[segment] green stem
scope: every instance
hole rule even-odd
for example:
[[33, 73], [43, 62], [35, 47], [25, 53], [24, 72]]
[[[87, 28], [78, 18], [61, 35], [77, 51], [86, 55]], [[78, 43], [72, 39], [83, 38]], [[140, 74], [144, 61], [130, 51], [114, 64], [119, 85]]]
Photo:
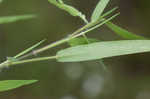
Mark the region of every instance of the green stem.
[[[78, 30], [75, 32], [74, 33], [77, 35], [70, 36], [61, 40], [55, 42], [42, 48], [36, 50], [31, 53], [27, 54], [26, 56], [36, 55], [37, 54], [49, 49], [57, 46], [66, 42], [67, 42], [72, 39], [80, 36], [85, 34], [90, 31], [92, 31], [92, 30], [97, 28], [101, 26], [107, 22], [111, 20], [117, 16], [119, 14], [115, 14], [115, 15], [106, 20], [105, 20], [101, 23], [89, 29], [82, 32], [82, 29], [84, 30], [84, 28], [88, 26], [88, 24], [86, 25], [82, 28]], [[0, 64], [0, 68], [12, 65], [20, 64], [32, 62], [46, 60], [58, 58], [55, 56], [51, 57], [46, 57], [38, 58], [30, 59], [19, 61], [14, 61], [16, 62], [6, 60], [6, 61]], [[76, 34], [77, 33], [79, 32], [79, 34]]]
[[80, 32], [81, 33], [71, 36], [70, 36], [61, 40], [55, 42], [42, 48], [35, 50], [33, 52], [26, 55], [21, 58], [21, 59], [26, 57], [38, 54], [44, 51], [57, 46], [61, 44], [65, 43], [72, 39], [80, 36], [86, 34], [86, 33], [91, 31], [101, 26], [107, 22], [111, 20], [117, 16], [119, 14], [115, 14], [115, 15], [106, 20], [105, 20], [101, 23], [87, 30], [82, 32], [82, 28], [83, 30], [86, 26], [87, 27], [88, 24], [83, 27], [80, 29], [74, 32], [73, 34], [76, 33]]
[[8, 65], [8, 60], [6, 60], [6, 61], [0, 64], [0, 69], [8, 66], [7, 63]]
[[93, 22], [89, 22], [89, 24], [88, 21], [86, 19], [85, 23], [88, 23], [88, 24], [87, 24], [73, 33], [69, 36], [73, 36], [83, 31], [84, 30], [96, 25], [97, 24], [103, 21], [104, 21], [104, 17], [108, 16], [110, 14], [115, 11], [118, 7], [116, 7], [111, 10], [107, 12], [101, 16], [100, 17], [97, 21]]
[[43, 57], [30, 59], [22, 60], [23, 61], [10, 62], [7, 64], [8, 66], [13, 65], [23, 64], [26, 63], [35, 62], [47, 60], [56, 59], [58, 57], [56, 56], [52, 56], [48, 57]]
[[89, 32], [99, 27], [113, 19], [121, 13], [118, 13], [114, 15], [108, 19], [103, 21], [103, 22], [85, 31], [81, 32], [78, 34], [73, 36], [72, 38], [75, 38], [87, 33], [88, 32]]
[[[104, 71], [108, 71], [107, 68], [102, 59], [100, 59], [99, 62], [99, 64], [103, 67]], [[89, 38], [85, 35], [87, 34], [84, 34], [82, 35], [85, 40], [86, 40], [87, 44], [89, 44], [91, 42], [87, 39]], [[105, 13], [99, 21], [100, 23], [101, 19], [103, 20], [103, 16], [104, 18], [105, 16], [106, 15], [110, 13], [106, 13], [106, 14]], [[87, 21], [83, 21], [87, 24], [90, 23], [86, 20]], [[114, 11], [116, 9], [115, 7]], [[112, 9], [112, 11], [113, 11], [113, 10]], [[95, 24], [96, 24], [96, 23], [95, 22]], [[93, 23], [93, 25], [94, 25], [94, 24]], [[90, 26], [90, 25], [89, 24], [89, 26]]]
[[42, 48], [38, 49], [34, 51], [33, 52], [34, 56], [35, 55], [42, 52], [46, 50], [57, 46], [66, 42], [70, 40], [72, 38], [64, 38], [64, 39], [57, 41], [53, 43]]
[[84, 22], [89, 24], [87, 24], [81, 28], [72, 33], [69, 37], [55, 42], [42, 48], [38, 50], [34, 50], [36, 51], [32, 52], [36, 54], [42, 52], [48, 49], [56, 46], [60, 44], [62, 44], [73, 38], [75, 38], [77, 33], [82, 33], [82, 31], [91, 27], [99, 23], [99, 22], [104, 21], [100, 24], [95, 27], [96, 28], [91, 28], [91, 29], [85, 31], [84, 34], [81, 35], [83, 35], [88, 32], [94, 29], [97, 28], [102, 25], [111, 20], [118, 15], [119, 14], [117, 14], [111, 17], [113, 18], [106, 20], [105, 20], [103, 21], [103, 16], [104, 17], [108, 15], [113, 12], [113, 11], [117, 9], [118, 8], [115, 8], [110, 12], [105, 13], [102, 17], [101, 15], [101, 19], [99, 19], [99, 21], [87, 23], [89, 22], [87, 20]]

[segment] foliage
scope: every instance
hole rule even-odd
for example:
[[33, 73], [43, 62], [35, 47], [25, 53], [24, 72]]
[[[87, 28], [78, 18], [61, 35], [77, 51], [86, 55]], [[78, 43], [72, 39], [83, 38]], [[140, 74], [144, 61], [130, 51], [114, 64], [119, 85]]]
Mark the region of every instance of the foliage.
[[[16, 88], [26, 85], [27, 85], [37, 82], [37, 80], [3, 80], [5, 81], [0, 81], [0, 92], [5, 91], [6, 91]], [[16, 22], [18, 21], [31, 19], [36, 17], [36, 16], [32, 14], [32, 15], [30, 14], [28, 15], [22, 15], [10, 16], [6, 16], [0, 17], [0, 24], [4, 24], [9, 23]], [[32, 47], [26, 50], [21, 53], [20, 53], [14, 57], [7, 57], [7, 62], [14, 62], [19, 60], [17, 58], [22, 55], [26, 53], [36, 47], [41, 43], [44, 41], [42, 41]], [[2, 2], [2, 0], [0, 2], [1, 4]]]
[[37, 80], [3, 80], [5, 81], [0, 81], [0, 92], [5, 91], [6, 91], [17, 88], [22, 86], [31, 84], [37, 82]]
[[[25, 50], [13, 57], [8, 57], [6, 61], [5, 61], [0, 64], [0, 68], [21, 64], [32, 62], [41, 61], [45, 60], [56, 59], [61, 62], [76, 62], [94, 60], [98, 59], [111, 57], [116, 56], [131, 54], [147, 52], [149, 52], [150, 50], [149, 43], [150, 45], [150, 40], [130, 40], [110, 41], [105, 41], [88, 38], [86, 35], [86, 33], [90, 32], [95, 29], [105, 24], [118, 35], [126, 39], [146, 39], [146, 38], [134, 34], [110, 22], [110, 21], [120, 14], [118, 13], [117, 13], [113, 15], [110, 15], [118, 8], [116, 7], [107, 12], [103, 14], [104, 10], [108, 4], [110, 0], [100, 0], [93, 12], [91, 16], [91, 20], [89, 21], [87, 20], [85, 15], [81, 12], [75, 8], [71, 6], [66, 4], [61, 0], [48, 0], [49, 2], [50, 3], [67, 12], [72, 16], [76, 16], [82, 19], [86, 24], [82, 27], [78, 29], [67, 37], [38, 49], [34, 48], [38, 47], [41, 43], [45, 41], [43, 40], [29, 48]], [[38, 80], [8, 80], [4, 81], [0, 81], [0, 91], [5, 91], [36, 82]], [[60, 45], [65, 43], [67, 43], [71, 45], [71, 47], [60, 51], [54, 56], [43, 57], [24, 59], [27, 58], [33, 55], [41, 53], [49, 49]], [[33, 18], [36, 16], [34, 15], [23, 15], [19, 16], [10, 16], [0, 17], [0, 24], [15, 22], [20, 20], [24, 20]], [[99, 64], [103, 64], [101, 59]], [[84, 37], [79, 37], [82, 36]]]
[[103, 12], [110, 0], [100, 0], [95, 9], [93, 12], [91, 19], [92, 22], [97, 21]]
[[81, 61], [94, 60], [98, 59], [111, 57], [116, 56], [132, 54], [139, 53], [148, 52], [150, 51], [150, 47], [148, 45], [150, 44], [150, 40], [123, 40], [119, 41], [106, 41], [94, 43], [86, 45], [82, 45], [74, 47], [69, 48], [58, 52], [57, 54], [58, 58], [58, 61], [63, 62], [77, 62]]

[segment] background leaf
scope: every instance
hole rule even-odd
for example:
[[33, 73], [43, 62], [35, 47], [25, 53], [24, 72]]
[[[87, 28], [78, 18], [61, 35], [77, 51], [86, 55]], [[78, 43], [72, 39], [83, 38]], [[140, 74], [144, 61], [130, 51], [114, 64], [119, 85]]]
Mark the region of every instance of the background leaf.
[[8, 16], [0, 17], [0, 24], [10, 23], [22, 20], [25, 20], [30, 19], [35, 17], [35, 15], [22, 15], [18, 16]]
[[150, 50], [150, 40], [122, 40], [120, 41], [110, 41], [94, 43], [86, 45], [82, 45], [65, 49], [66, 50], [62, 50], [57, 53], [58, 59], [58, 61], [63, 62], [72, 62], [83, 61], [99, 59], [104, 58], [115, 56], [125, 55], [139, 53], [145, 52], [149, 52]]
[[37, 82], [37, 80], [3, 80], [5, 81], [0, 81], [0, 92], [5, 91], [6, 91], [16, 88], [26, 85], [27, 85]]
[[105, 8], [109, 2], [111, 0], [100, 0], [93, 12], [92, 17], [91, 15], [91, 20], [92, 22], [97, 21], [102, 14]]
[[147, 39], [145, 37], [137, 35], [133, 33], [129, 32], [126, 30], [116, 25], [111, 22], [107, 22], [106, 25], [106, 26], [116, 33], [118, 35], [126, 39]]

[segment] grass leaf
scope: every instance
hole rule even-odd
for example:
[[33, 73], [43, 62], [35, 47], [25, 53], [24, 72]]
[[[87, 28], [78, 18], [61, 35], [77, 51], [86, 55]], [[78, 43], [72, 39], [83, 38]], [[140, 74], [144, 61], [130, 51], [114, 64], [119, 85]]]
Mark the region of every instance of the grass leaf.
[[84, 61], [100, 59], [105, 58], [116, 56], [132, 54], [147, 52], [150, 52], [150, 40], [122, 40], [120, 41], [111, 41], [99, 42], [86, 45], [82, 45], [65, 49], [60, 51], [57, 54], [59, 63], [60, 62], [73, 62]]
[[111, 22], [107, 22], [106, 25], [106, 26], [116, 33], [118, 35], [126, 39], [147, 39], [145, 37], [137, 35], [133, 33], [129, 32], [126, 30], [116, 25]]
[[91, 20], [92, 22], [97, 21], [102, 14], [105, 8], [109, 2], [111, 0], [100, 0], [93, 12], [92, 17], [91, 15]]
[[37, 47], [45, 41], [45, 39], [41, 41], [27, 49], [13, 57], [16, 58], [17, 58], [33, 50], [33, 49]]
[[18, 16], [6, 16], [0, 17], [0, 24], [10, 23], [22, 20], [25, 20], [30, 19], [35, 17], [35, 15], [22, 15]]
[[3, 80], [5, 81], [0, 81], [0, 92], [6, 91], [17, 88], [22, 86], [31, 84], [37, 82], [37, 80]]
[[65, 11], [72, 15], [73, 16], [77, 16], [81, 18], [84, 22], [88, 23], [88, 20], [87, 22], [86, 18], [84, 14], [81, 14], [83, 13], [79, 11], [75, 8], [71, 6], [66, 4], [61, 0], [48, 0], [50, 3]]

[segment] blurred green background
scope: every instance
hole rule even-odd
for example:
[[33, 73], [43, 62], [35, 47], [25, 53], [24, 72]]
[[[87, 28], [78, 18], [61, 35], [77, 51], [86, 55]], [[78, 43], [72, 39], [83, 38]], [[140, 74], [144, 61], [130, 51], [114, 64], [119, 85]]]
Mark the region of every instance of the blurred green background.
[[[37, 79], [40, 81], [38, 83], [23, 87], [13, 90], [6, 92], [0, 92], [0, 99], [150, 99], [150, 70], [149, 53], [143, 53], [145, 54], [130, 55], [110, 58], [105, 60], [108, 69], [107, 73], [98, 63], [98, 61], [83, 62], [77, 63], [59, 63], [54, 60], [50, 61], [39, 62], [20, 65], [13, 66], [0, 72], [0, 80], [13, 79], [21, 79], [25, 80], [32, 79]], [[13, 56], [25, 49], [31, 46], [41, 40], [46, 38], [47, 40], [42, 46], [46, 45], [62, 38], [66, 36], [74, 31], [80, 27], [83, 26], [83, 22], [79, 18], [70, 16], [69, 14], [61, 10], [50, 4], [49, 4], [47, 0], [4, 0], [4, 2], [0, 4], [0, 16], [18, 15], [27, 14], [36, 14], [38, 17], [34, 19], [23, 21], [19, 21], [15, 23], [7, 24], [0, 25], [0, 62], [4, 61], [7, 56]], [[113, 20], [113, 22], [134, 33], [148, 37], [150, 36], [149, 31], [150, 21], [149, 17], [150, 17], [150, 0], [111, 0], [108, 7], [107, 7], [106, 11], [116, 6], [120, 6], [119, 7], [120, 16]], [[72, 5], [80, 10], [87, 15], [89, 20], [92, 12], [96, 4], [100, 0], [63, 0]], [[102, 27], [93, 31], [88, 33], [88, 37], [96, 38], [102, 40], [117, 40], [122, 39], [106, 27], [102, 25]], [[53, 55], [59, 50], [69, 46], [65, 44], [58, 47], [54, 48], [39, 55], [33, 57]]]

